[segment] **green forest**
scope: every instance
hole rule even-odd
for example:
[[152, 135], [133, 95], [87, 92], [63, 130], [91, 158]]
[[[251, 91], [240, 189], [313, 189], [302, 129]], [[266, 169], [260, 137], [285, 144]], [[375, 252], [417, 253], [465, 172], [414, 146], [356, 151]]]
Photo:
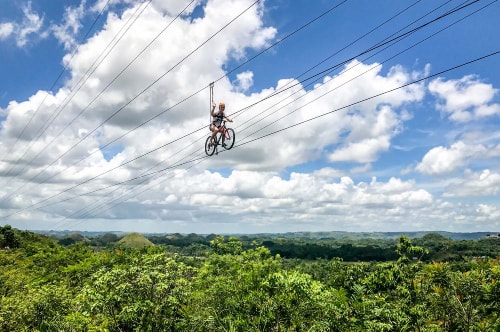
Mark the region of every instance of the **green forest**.
[[438, 234], [429, 234], [415, 239], [402, 235], [394, 239], [310, 238], [288, 238], [257, 236], [235, 236], [182, 234], [144, 235], [134, 233], [121, 236], [110, 233], [88, 237], [75, 233], [59, 236], [51, 236], [16, 229], [6, 225], [0, 227], [0, 331], [500, 331], [500, 239], [453, 240]]

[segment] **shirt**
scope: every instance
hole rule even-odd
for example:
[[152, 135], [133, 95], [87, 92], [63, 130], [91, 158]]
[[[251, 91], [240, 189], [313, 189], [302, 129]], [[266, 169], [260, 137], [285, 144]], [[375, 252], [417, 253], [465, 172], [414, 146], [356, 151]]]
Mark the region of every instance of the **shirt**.
[[218, 111], [214, 113], [213, 118], [213, 122], [216, 126], [220, 126], [221, 125], [224, 118], [224, 111]]

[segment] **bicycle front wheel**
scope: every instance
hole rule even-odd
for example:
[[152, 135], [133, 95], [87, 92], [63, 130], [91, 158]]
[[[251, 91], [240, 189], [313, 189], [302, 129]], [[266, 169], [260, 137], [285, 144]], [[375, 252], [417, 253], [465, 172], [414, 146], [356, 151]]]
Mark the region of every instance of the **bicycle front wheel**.
[[208, 156], [212, 156], [214, 154], [216, 147], [216, 145], [214, 144], [210, 144], [211, 140], [211, 134], [207, 139], [205, 145], [205, 151]]
[[235, 141], [235, 134], [233, 129], [231, 128], [227, 128], [227, 137], [225, 136], [222, 137], [223, 141], [221, 142], [223, 143], [222, 146], [227, 150], [231, 149], [234, 145]]

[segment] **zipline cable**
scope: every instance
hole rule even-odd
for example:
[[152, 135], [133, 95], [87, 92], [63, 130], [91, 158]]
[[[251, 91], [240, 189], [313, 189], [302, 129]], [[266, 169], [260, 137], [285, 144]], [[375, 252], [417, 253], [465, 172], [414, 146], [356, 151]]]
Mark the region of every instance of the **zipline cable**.
[[[431, 20], [409, 31], [387, 40], [380, 42], [360, 53], [354, 56], [335, 65], [325, 69], [306, 79], [294, 84], [288, 88], [276, 91], [268, 96], [230, 115], [234, 115], [243, 112], [249, 108], [254, 106], [262, 102], [267, 99], [274, 97], [274, 96], [292, 88], [316, 77], [321, 76], [333, 70], [337, 69], [361, 56], [366, 54], [380, 47], [391, 43], [404, 38], [409, 35], [443, 18], [469, 6], [473, 4], [470, 3], [443, 14], [438, 17]], [[481, 0], [476, 0], [472, 2], [475, 3]], [[496, 0], [489, 4], [489, 5], [497, 1]]]
[[[79, 216], [78, 219], [82, 219], [90, 216], [92, 212], [95, 212], [99, 210], [104, 208], [108, 210], [113, 207], [120, 204], [124, 201], [123, 198], [127, 195], [134, 194], [134, 197], [136, 197], [149, 189], [149, 186], [143, 184], [151, 178], [147, 177], [136, 184], [134, 188], [128, 192], [126, 192], [116, 197], [112, 197], [112, 198], [105, 202], [97, 202], [93, 208], [89, 209], [89, 206], [84, 206], [70, 215], [64, 217], [53, 226], [57, 227], [73, 217]], [[199, 155], [194, 158], [196, 159], [194, 163], [182, 170], [185, 172], [204, 161], [209, 157], [205, 156], [199, 159]], [[117, 186], [116, 188], [106, 194], [107, 197], [120, 189], [119, 186], [124, 184], [115, 184], [98, 190], [102, 190]], [[155, 185], [160, 184], [173, 178], [178, 176], [178, 172], [168, 177], [163, 178], [161, 182]], [[142, 190], [138, 192], [132, 192], [136, 189], [143, 185]], [[86, 213], [80, 214], [79, 213], [87, 209]], [[131, 182], [139, 179], [138, 178], [131, 179]], [[188, 161], [192, 163], [192, 160]]]
[[[51, 92], [55, 87], [57, 83], [61, 78], [68, 68], [72, 60], [79, 49], [80, 46], [86, 39], [104, 12], [111, 0], [108, 0], [96, 17], [91, 25], [87, 31], [81, 39], [77, 46], [72, 53], [69, 59], [53, 83], [49, 89]], [[23, 135], [27, 129], [45, 101], [49, 94], [47, 93], [31, 116], [26, 124], [21, 131], [17, 137], [15, 141], [10, 147], [5, 156], [8, 156], [16, 146], [19, 140]]]
[[272, 132], [258, 137], [243, 143], [235, 145], [233, 148], [242, 146], [287, 130], [320, 118], [338, 111], [349, 108], [367, 101], [373, 99], [409, 86], [418, 83], [454, 70], [499, 54], [500, 54], [500, 50], [498, 50], [480, 57], [452, 67], [431, 75], [428, 75], [424, 77], [400, 86], [375, 95], [344, 106], [321, 114], [299, 122], [297, 123]]
[[[300, 27], [267, 48], [256, 55], [252, 58], [248, 60], [244, 63], [239, 65], [238, 67], [234, 68], [229, 72], [223, 76], [216, 80], [218, 81], [227, 76], [245, 64], [249, 62], [259, 55], [260, 55], [266, 51], [280, 43], [294, 34], [298, 32], [319, 19], [324, 16], [328, 13], [347, 1], [342, 1], [342, 2], [329, 9]], [[213, 100], [213, 88], [214, 82], [209, 84], [210, 89], [210, 93], [211, 97], [209, 106], [210, 108]], [[115, 140], [108, 144], [114, 143], [117, 139]], [[418, 0], [415, 4], [421, 1], [422, 0]], [[131, 130], [132, 131], [137, 129], [137, 127]], [[209, 121], [212, 120], [210, 116]], [[118, 139], [124, 136], [124, 135], [118, 138]], [[411, 7], [410, 5], [407, 9]]]
[[[65, 192], [70, 190], [80, 185], [90, 181], [102, 175], [106, 174], [115, 169], [125, 165], [144, 156], [157, 150], [178, 140], [177, 138], [177, 140], [170, 142], [159, 147], [147, 153], [137, 157], [112, 169], [107, 171], [86, 181], [70, 188], [64, 191]], [[204, 127], [200, 129], [192, 132], [193, 133], [187, 134], [189, 135], [204, 128]], [[188, 135], [186, 135], [178, 139], [180, 139], [185, 137]], [[417, 29], [412, 30], [415, 31], [419, 29]], [[53, 198], [51, 197], [46, 200]], [[63, 193], [62, 191], [60, 194]], [[367, 52], [362, 52], [365, 53]]]
[[[152, 83], [150, 84], [138, 94], [130, 100], [128, 102], [106, 119], [97, 127], [90, 131], [77, 142], [57, 158], [36, 174], [32, 177], [23, 185], [15, 190], [11, 195], [16, 193], [23, 188], [30, 182], [31, 182], [62, 158], [66, 155], [82, 142], [96, 131], [100, 127], [107, 122], [117, 114], [149, 89], [174, 69], [208, 42], [221, 32], [228, 26], [245, 13], [256, 4], [262, 0], [255, 0], [252, 4], [226, 24], [215, 33], [197, 47], [178, 62], [166, 72], [159, 77]], [[62, 130], [64, 130], [77, 118], [75, 118]], [[85, 108], [76, 116], [78, 117], [81, 115], [86, 108]], [[92, 102], [96, 100], [94, 99]]]
[[[327, 94], [332, 92], [338, 88], [348, 83], [370, 71], [373, 70], [384, 63], [394, 58], [412, 48], [415, 47], [425, 41], [456, 24], [475, 13], [485, 8], [493, 3], [492, 2], [460, 19], [452, 23], [429, 36], [398, 53], [380, 63], [378, 66], [373, 67], [342, 84], [327, 92], [304, 105], [298, 108], [268, 125], [263, 127], [249, 135], [243, 138], [243, 140], [248, 137], [266, 128], [287, 116], [299, 110], [313, 102], [321, 98]], [[304, 95], [288, 103], [290, 104], [296, 101], [304, 96]], [[140, 185], [149, 179], [146, 179], [137, 185]], [[373, 55], [363, 60], [364, 61], [368, 59], [373, 56]], [[105, 207], [106, 203], [103, 203], [101, 205]], [[120, 198], [114, 198], [113, 201], [114, 201]], [[384, 48], [384, 49], [388, 48], [390, 45]], [[159, 164], [157, 164], [153, 167], [155, 167]], [[377, 55], [380, 51], [376, 53]], [[181, 161], [185, 158], [185, 156]], [[240, 144], [246, 144], [245, 143]]]
[[[43, 152], [75, 121], [87, 110], [88, 110], [93, 103], [128, 69], [167, 29], [175, 20], [179, 18], [182, 14], [195, 0], [191, 0], [191, 2], [154, 38], [112, 79], [90, 102], [87, 106], [80, 111], [57, 135], [56, 134], [53, 138], [36, 156], [31, 159], [33, 160], [35, 159]], [[143, 13], [147, 6], [147, 4], [134, 20], [133, 24], [139, 17]], [[99, 63], [98, 66], [100, 65], [111, 51], [111, 49]], [[89, 74], [87, 78], [98, 68], [96, 66], [95, 69]], [[87, 137], [83, 137], [81, 141], [76, 144], [77, 145]], [[51, 122], [45, 129], [44, 132], [50, 126]], [[124, 36], [123, 34], [118, 41]], [[64, 107], [70, 102], [68, 101]], [[130, 29], [131, 25], [126, 30]], [[98, 129], [96, 128], [92, 133]], [[148, 4], [152, 2], [150, 0]], [[114, 46], [112, 47], [116, 46], [116, 42]], [[82, 84], [80, 88], [84, 85]]]
[[[297, 76], [292, 80], [281, 87], [277, 90], [279, 91], [287, 87], [292, 81], [297, 80], [306, 74], [332, 58], [348, 48], [386, 24], [408, 10], [419, 3], [422, 0], [417, 0], [417, 1], [400, 11], [388, 19], [381, 23], [353, 41], [343, 47], [339, 50], [330, 55], [315, 65], [309, 68]], [[248, 110], [255, 105], [250, 105], [239, 111], [243, 114], [245, 110]], [[276, 91], [267, 96], [272, 97]], [[241, 114], [238, 114], [233, 117], [236, 118]], [[437, 8], [446, 5], [443, 4]]]
[[[126, 107], [147, 91], [169, 73], [177, 67], [188, 58], [221, 32], [228, 26], [245, 13], [257, 3], [262, 0], [257, 0], [254, 2], [242, 12], [221, 28], [215, 33], [189, 53], [179, 61], [172, 67], [166, 72], [164, 73], [135, 96], [116, 111], [106, 118], [101, 124], [90, 131], [85, 135], [76, 143], [72, 145], [72, 146], [46, 167], [42, 170], [39, 174], [43, 173], [46, 169], [54, 164], [71, 151], [82, 142], [115, 116]], [[39, 175], [37, 174], [35, 178]]]
[[[137, 20], [151, 2], [153, 0], [149, 0], [140, 13], [138, 13], [141, 7], [139, 6], [120, 29], [103, 51], [94, 61], [84, 74], [83, 74], [75, 85], [76, 89], [71, 89], [69, 93], [65, 98], [62, 103], [58, 105], [54, 111], [41, 127], [35, 139], [31, 140], [27, 148], [25, 149], [23, 154], [18, 158], [16, 162], [12, 164], [5, 176], [10, 175], [15, 164], [19, 163], [22, 159], [30, 150], [34, 143], [38, 141], [43, 134], [50, 126], [74, 97], [78, 93], [85, 83], [106, 58]], [[75, 119], [73, 119], [48, 143], [29, 161], [17, 172], [21, 173], [37, 158], [72, 124]], [[5, 185], [6, 186], [12, 181], [12, 177]], [[133, 19], [132, 23], [129, 22]]]
[[[220, 77], [210, 84], [218, 82], [257, 57], [285, 40], [321, 18], [334, 9], [346, 2], [348, 0], [345, 0], [338, 4], [337, 4], [321, 14], [295, 30], [259, 53]], [[202, 88], [156, 115], [125, 133], [100, 147], [102, 150], [134, 131], [155, 119], [201, 92], [205, 90], [207, 86], [202, 87]], [[100, 151], [100, 149], [96, 149], [85, 157], [82, 158], [76, 162], [66, 167], [62, 170], [43, 180], [42, 183], [46, 182], [70, 167], [88, 158], [92, 155]], [[46, 167], [32, 178], [27, 181], [31, 181], [37, 177], [53, 164]], [[16, 193], [27, 185], [27, 183], [14, 191], [10, 196]], [[103, 125], [102, 123], [99, 127]], [[57, 160], [53, 162], [54, 164]]]
[[[113, 117], [119, 113], [134, 100], [150, 88], [162, 78], [176, 67], [210, 40], [247, 11], [261, 0], [257, 0], [253, 4], [227, 24], [179, 62], [175, 65], [173, 67], [131, 100], [115, 112], [97, 127], [88, 133], [78, 142], [57, 159], [53, 163], [49, 165], [38, 174], [35, 177], [42, 173], [61, 158], [93, 133]], [[292, 35], [303, 29], [335, 9], [336, 8], [348, 0], [344, 0], [321, 14], [286, 36], [282, 39], [250, 59], [246, 61], [229, 72], [215, 80], [215, 81], [209, 84], [209, 86], [221, 80], [227, 76], [266, 51], [280, 43]], [[102, 148], [106, 147], [148, 123], [168, 111], [191, 98], [201, 92], [205, 90], [207, 86], [204, 87], [172, 106], [146, 121], [142, 123], [126, 133], [111, 142], [108, 143], [101, 147]], [[77, 162], [78, 163], [88, 158], [91, 154]], [[94, 153], [98, 151], [97, 149]]]
[[[500, 50], [498, 50], [449, 68], [413, 81], [397, 87], [360, 100], [310, 118], [261, 136], [240, 144], [235, 145], [233, 148], [240, 147], [279, 133], [304, 124], [341, 110], [348, 108], [379, 97], [429, 79], [457, 69], [488, 58], [500, 54]], [[121, 184], [132, 181], [136, 179], [159, 173], [163, 171], [188, 164], [198, 160], [208, 158], [207, 156], [199, 158], [193, 159], [176, 165], [172, 165], [157, 171], [134, 178], [120, 183]], [[28, 210], [37, 205], [59, 195], [58, 194], [51, 197], [25, 208], [20, 210], [13, 214], [4, 217], [10, 217], [18, 214], [24, 211]], [[103, 189], [100, 189], [77, 196], [77, 197], [96, 192]], [[73, 197], [66, 200], [65, 201], [75, 198]]]
[[[485, 8], [495, 2], [491, 2], [483, 7], [478, 9], [474, 12], [470, 13], [466, 16], [459, 19], [429, 36], [398, 53], [380, 63], [377, 67], [373, 67], [362, 73], [353, 78], [339, 86], [338, 86], [324, 94], [318, 97], [306, 104], [296, 109], [292, 112], [284, 116], [262, 128], [243, 138], [243, 140], [248, 137], [260, 131], [282, 119], [286, 116], [290, 115], [295, 112], [324, 96], [327, 94], [332, 92], [338, 88], [348, 83], [370, 71], [401, 54], [414, 47], [415, 47], [425, 41], [456, 24], [475, 13]], [[296, 101], [304, 96], [304, 95], [288, 103], [290, 104]], [[373, 56], [373, 55], [365, 59], [366, 60]], [[246, 144], [244, 142], [239, 145]], [[386, 47], [387, 49], [390, 45]], [[380, 51], [376, 53], [377, 55]]]
[[[414, 47], [426, 40], [450, 27], [455, 24], [456, 24], [464, 19], [469, 16], [473, 14], [474, 13], [472, 13], [464, 17], [433, 34], [424, 39], [408, 48], [402, 51], [390, 58], [381, 63], [383, 63], [389, 60], [406, 51], [409, 49]], [[494, 2], [491, 2], [491, 3], [477, 10], [476, 11], [476, 12], [483, 9], [488, 6], [492, 4]], [[244, 145], [248, 143], [249, 142], [245, 142], [240, 144], [238, 145]], [[113, 199], [113, 202], [121, 198], [119, 198], [119, 197]], [[367, 72], [366, 70], [365, 72], [355, 77], [356, 78]], [[139, 185], [143, 183], [149, 179], [145, 179], [147, 180], [142, 181]], [[143, 189], [141, 193], [145, 191], [147, 189]], [[105, 203], [100, 206], [102, 206], [106, 205]], [[372, 68], [368, 70], [372, 70], [375, 68]], [[410, 84], [414, 84], [417, 82], [414, 82]], [[439, 75], [440, 73], [436, 74], [434, 75]], [[431, 76], [430, 76], [426, 78], [433, 77]], [[314, 100], [321, 98], [319, 97]], [[305, 105], [301, 107], [301, 108], [305, 106]], [[298, 109], [294, 111], [294, 112], [298, 110]], [[138, 187], [136, 185], [136, 187], [134, 189]], [[263, 136], [264, 137], [268, 135]], [[331, 92], [333, 91], [328, 91]], [[113, 205], [114, 206], [117, 204]]]
[[[149, 172], [171, 158], [190, 147], [195, 145], [199, 140], [203, 139], [207, 135], [203, 134], [204, 135], [195, 140], [187, 146], [183, 147], [177, 151], [170, 154], [171, 155], [158, 162], [154, 165], [148, 168], [147, 170], [143, 171], [141, 175], [132, 179], [126, 181], [126, 183], [130, 182], [143, 177], [143, 175]], [[182, 162], [186, 159], [193, 156], [193, 153], [188, 153], [182, 158], [174, 162], [176, 164]], [[75, 215], [80, 212], [86, 209], [88, 207], [84, 206], [77, 211], [76, 211], [71, 215]], [[109, 196], [121, 188], [118, 187], [110, 192], [106, 193], [106, 196]], [[113, 185], [103, 188], [96, 190], [99, 191], [114, 187], [117, 185], [113, 183]], [[139, 183], [139, 185], [149, 180], [149, 177]], [[195, 158], [197, 158], [204, 154], [199, 152]], [[106, 202], [98, 202], [99, 205], [106, 205]]]
[[[338, 86], [295, 110], [294, 112], [306, 106], [312, 102], [345, 85], [355, 79], [378, 67], [401, 54], [413, 48], [458, 23], [489, 6], [499, 0], [495, 0], [459, 19], [425, 38], [385, 60], [376, 66], [371, 68]], [[250, 125], [243, 129], [238, 131], [240, 133], [249, 128], [262, 121], [266, 118], [287, 106], [308, 95], [312, 91], [307, 91], [306, 93], [284, 105], [279, 108], [272, 113], [260, 118]], [[240, 141], [266, 128], [287, 116], [291, 115], [293, 112], [285, 115], [265, 126], [241, 139]], [[392, 46], [403, 39], [399, 39], [393, 44], [387, 45], [386, 47], [362, 60], [361, 62], [365, 61]], [[289, 98], [302, 90], [298, 90], [290, 96], [283, 99], [260, 113], [261, 114]], [[359, 63], [347, 69], [342, 73], [348, 72], [360, 64]], [[304, 87], [305, 88], [315, 83], [315, 80]], [[331, 80], [323, 84], [325, 85], [331, 83]]]
[[[284, 91], [286, 87], [290, 85], [294, 81], [299, 81], [299, 78], [316, 68], [358, 41], [375, 31], [421, 1], [419, 0], [399, 12], [379, 25], [355, 40], [338, 51], [325, 58], [319, 63], [311, 67], [285, 84], [276, 91], [268, 95], [268, 99]], [[308, 87], [312, 85], [320, 79], [324, 75], [328, 75], [336, 69], [362, 55], [364, 55], [361, 52], [360, 54], [334, 66], [329, 68], [325, 71], [320, 72], [314, 76], [307, 79], [317, 78], [313, 81], [305, 86]], [[395, 35], [410, 26], [444, 6], [447, 3], [444, 3], [417, 19], [390, 35], [380, 42], [373, 46], [376, 46], [388, 40]], [[235, 118], [244, 113], [257, 104], [252, 104], [236, 112], [239, 113], [232, 118]], [[306, 80], [298, 82], [301, 86]], [[264, 111], [268, 110], [275, 106], [277, 103]], [[294, 84], [291, 89], [299, 84]], [[281, 100], [280, 102], [286, 100], [288, 97]], [[242, 126], [244, 124], [240, 124], [237, 128]], [[469, 2], [467, 0], [463, 3]], [[237, 114], [235, 112], [231, 115]], [[381, 53], [379, 52], [375, 53], [376, 54]], [[298, 92], [298, 91], [292, 94], [292, 95]]]

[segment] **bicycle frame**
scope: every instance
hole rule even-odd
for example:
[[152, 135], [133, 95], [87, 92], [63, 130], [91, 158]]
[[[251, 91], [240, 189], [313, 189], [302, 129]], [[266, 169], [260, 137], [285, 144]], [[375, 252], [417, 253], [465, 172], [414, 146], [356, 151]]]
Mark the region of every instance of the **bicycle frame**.
[[[224, 120], [219, 128], [218, 132], [216, 134], [213, 138], [213, 142], [211, 136], [208, 137], [205, 144], [205, 151], [210, 157], [213, 153], [218, 154], [218, 146], [220, 145], [224, 147], [224, 149], [228, 150], [232, 148], [234, 144], [234, 130], [226, 127], [226, 121]], [[207, 146], [212, 141], [213, 149]], [[228, 139], [228, 145], [224, 142]]]
[[[221, 125], [218, 129], [218, 132], [216, 136], [215, 142], [216, 146], [220, 145], [221, 144], [222, 136], [226, 137], [224, 138], [229, 138], [229, 135], [226, 126], [226, 121], [223, 121]], [[219, 134], [221, 135], [218, 135]]]
[[229, 136], [227, 132], [227, 129], [225, 125], [225, 120], [222, 125], [219, 128], [219, 130], [215, 137], [214, 141], [216, 152], [217, 155], [218, 153], [218, 149], [216, 148], [220, 145], [222, 145], [223, 137], [228, 138]]
[[229, 137], [226, 126], [225, 127], [225, 122], [220, 128], [219, 133], [220, 131], [223, 136], [224, 134], [224, 137], [229, 138]]

